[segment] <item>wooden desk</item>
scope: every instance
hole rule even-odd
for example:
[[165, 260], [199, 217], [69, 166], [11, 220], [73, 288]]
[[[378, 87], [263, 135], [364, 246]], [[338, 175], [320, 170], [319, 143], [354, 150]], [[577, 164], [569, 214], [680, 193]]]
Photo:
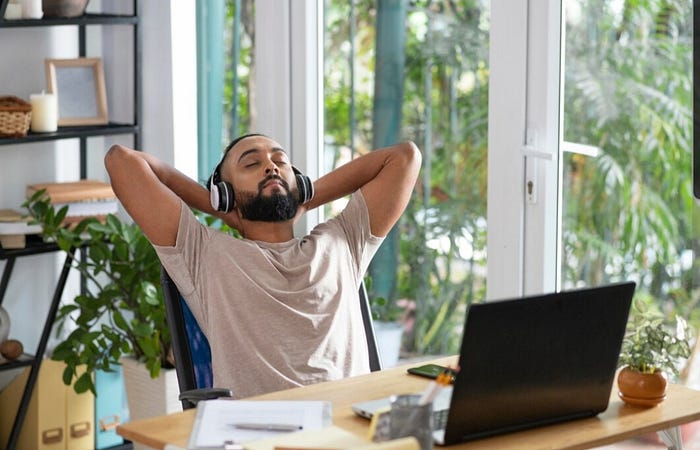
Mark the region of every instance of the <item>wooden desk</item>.
[[[460, 450], [489, 448], [508, 449], [528, 449], [546, 447], [550, 449], [583, 449], [609, 444], [647, 433], [670, 429], [685, 423], [700, 419], [700, 391], [674, 385], [669, 386], [666, 400], [655, 408], [638, 408], [625, 405], [617, 396], [617, 388], [614, 384], [609, 409], [595, 417], [527, 430], [459, 444], [452, 447]], [[420, 392], [426, 387], [427, 379], [406, 374], [407, 365], [365, 375], [262, 395], [253, 398], [264, 400], [331, 400], [333, 405], [333, 424], [362, 436], [366, 436], [369, 421], [358, 417], [351, 411], [351, 405], [359, 401], [385, 397], [399, 392]], [[170, 443], [186, 448], [195, 413], [194, 409], [183, 412], [127, 423], [117, 427], [117, 433], [127, 439], [159, 449]], [[435, 359], [438, 364], [456, 364], [456, 357]]]

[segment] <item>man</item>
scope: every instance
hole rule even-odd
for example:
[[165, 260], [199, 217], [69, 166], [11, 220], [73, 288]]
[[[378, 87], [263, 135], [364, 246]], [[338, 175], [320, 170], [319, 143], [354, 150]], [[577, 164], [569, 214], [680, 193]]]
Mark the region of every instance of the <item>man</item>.
[[[113, 145], [104, 159], [116, 195], [156, 249], [163, 264], [182, 293], [211, 344], [214, 386], [230, 388], [237, 398], [368, 372], [368, 356], [357, 291], [371, 258], [408, 203], [420, 169], [421, 154], [413, 143], [407, 142], [368, 153], [319, 178], [306, 189], [309, 200], [301, 204], [297, 175], [281, 145], [266, 136], [253, 134], [232, 141], [208, 183], [209, 190], [149, 154]], [[343, 213], [314, 228], [309, 235], [294, 239], [293, 224], [304, 212], [350, 194], [351, 198]], [[241, 240], [199, 224], [188, 206], [219, 217], [242, 233]], [[230, 205], [221, 198], [231, 194]]]

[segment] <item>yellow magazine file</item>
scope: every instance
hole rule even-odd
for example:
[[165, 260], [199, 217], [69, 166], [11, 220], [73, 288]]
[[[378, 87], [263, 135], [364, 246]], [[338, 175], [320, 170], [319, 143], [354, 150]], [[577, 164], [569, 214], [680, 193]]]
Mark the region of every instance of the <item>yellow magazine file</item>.
[[[48, 360], [44, 360], [41, 365], [39, 373], [18, 440], [16, 448], [21, 449], [54, 450], [66, 450], [65, 429], [66, 387], [62, 381], [63, 363]], [[17, 413], [21, 397], [28, 379], [30, 368], [26, 367], [22, 374], [13, 380], [0, 394], [0, 442], [5, 449]]]
[[[61, 362], [43, 359], [39, 373], [18, 440], [16, 448], [21, 449], [54, 450], [81, 450], [94, 448], [94, 396], [90, 393], [77, 395], [72, 387], [63, 384], [62, 375], [65, 365]], [[25, 368], [22, 373], [9, 384], [0, 394], [0, 447], [5, 448], [17, 413], [21, 397], [29, 375], [29, 368]]]
[[[95, 410], [94, 402], [96, 397], [89, 391], [81, 394], [77, 394], [72, 386], [64, 386], [66, 394], [66, 411], [65, 415], [66, 447], [67, 450], [91, 450], [95, 448], [95, 428], [94, 424]], [[84, 372], [84, 368], [83, 370], [78, 372]]]

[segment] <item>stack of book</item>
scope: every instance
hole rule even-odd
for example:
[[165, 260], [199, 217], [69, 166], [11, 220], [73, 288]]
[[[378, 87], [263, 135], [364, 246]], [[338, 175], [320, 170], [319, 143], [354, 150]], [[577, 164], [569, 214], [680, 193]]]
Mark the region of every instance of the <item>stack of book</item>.
[[31, 184], [27, 188], [27, 198], [31, 197], [35, 193], [43, 189], [49, 197], [51, 203], [57, 211], [67, 205], [68, 211], [63, 225], [76, 223], [88, 217], [94, 217], [102, 220], [109, 214], [116, 214], [118, 210], [118, 201], [110, 185], [102, 181], [90, 180], [81, 180], [73, 182]]
[[31, 218], [14, 209], [0, 209], [0, 243], [3, 249], [25, 248], [26, 244], [26, 235], [41, 233], [43, 228], [40, 225], [30, 224]]

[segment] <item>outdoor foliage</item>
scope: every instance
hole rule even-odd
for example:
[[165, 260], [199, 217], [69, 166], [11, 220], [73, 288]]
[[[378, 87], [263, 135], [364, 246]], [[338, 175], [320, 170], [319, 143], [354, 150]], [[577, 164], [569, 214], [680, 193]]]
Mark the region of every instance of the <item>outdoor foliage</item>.
[[568, 2], [573, 8], [572, 18], [567, 22], [564, 140], [600, 147], [598, 157], [566, 154], [564, 176], [564, 193], [562, 277], [566, 286], [595, 285], [632, 278], [638, 282], [638, 293], [652, 299], [655, 310], [683, 314], [698, 324], [698, 262], [695, 256], [698, 243], [698, 211], [692, 194], [692, 81], [691, 77], [692, 33], [692, 4], [688, 1], [629, 1], [618, 3], [600, 0]]
[[[485, 285], [486, 202], [488, 15], [486, 2], [470, 1], [409, 1], [405, 33], [405, 53], [403, 115], [400, 135], [417, 143], [423, 153], [424, 165], [416, 192], [399, 225], [400, 239], [400, 264], [396, 274], [399, 289], [392, 298], [377, 297], [375, 309], [393, 310], [396, 317], [403, 307], [410, 325], [404, 344], [406, 352], [427, 353], [446, 353], [458, 350], [461, 328], [467, 303], [483, 300]], [[377, 1], [356, 1], [354, 8], [355, 23], [348, 21], [351, 12], [348, 2], [336, 0], [326, 2], [325, 71], [325, 134], [327, 171], [345, 162], [354, 153], [361, 154], [371, 150], [373, 127], [372, 107], [374, 76], [375, 21]]]

